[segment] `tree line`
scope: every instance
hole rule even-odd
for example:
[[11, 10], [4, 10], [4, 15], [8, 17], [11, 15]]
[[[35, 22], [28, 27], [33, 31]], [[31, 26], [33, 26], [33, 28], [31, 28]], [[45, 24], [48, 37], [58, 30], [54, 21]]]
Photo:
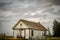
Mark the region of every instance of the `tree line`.
[[56, 37], [60, 37], [60, 22], [59, 22], [56, 20], [54, 20], [53, 25], [53, 36]]

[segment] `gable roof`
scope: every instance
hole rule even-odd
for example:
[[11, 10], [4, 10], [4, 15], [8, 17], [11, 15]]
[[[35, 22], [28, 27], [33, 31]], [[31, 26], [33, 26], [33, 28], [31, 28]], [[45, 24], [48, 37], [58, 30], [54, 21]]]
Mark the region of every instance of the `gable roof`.
[[21, 20], [24, 24], [25, 22], [25, 26], [26, 24], [29, 28], [38, 29], [42, 31], [47, 31], [47, 30], [44, 26], [39, 23], [34, 22], [21, 19], [14, 25], [13, 30], [20, 22]]

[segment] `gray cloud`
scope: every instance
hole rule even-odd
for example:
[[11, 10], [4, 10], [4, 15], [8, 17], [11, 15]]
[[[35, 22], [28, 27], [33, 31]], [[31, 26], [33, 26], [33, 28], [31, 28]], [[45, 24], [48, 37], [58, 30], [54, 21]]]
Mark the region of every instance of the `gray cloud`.
[[6, 5], [6, 3], [0, 3], [0, 8]]
[[[8, 0], [4, 0], [0, 2], [5, 3], [2, 5], [4, 5], [2, 9], [5, 10], [3, 9], [8, 10], [15, 12], [20, 12], [29, 11], [36, 10], [41, 4], [45, 2], [44, 0], [36, 0], [38, 1], [34, 0], [10, 0], [12, 1]], [[7, 3], [8, 5], [6, 5]], [[43, 2], [40, 2], [41, 1]], [[8, 4], [8, 3], [9, 3], [10, 4]]]
[[60, 0], [47, 0], [53, 3], [55, 5], [60, 5]]
[[60, 5], [60, 0], [54, 0], [53, 3], [57, 5]]

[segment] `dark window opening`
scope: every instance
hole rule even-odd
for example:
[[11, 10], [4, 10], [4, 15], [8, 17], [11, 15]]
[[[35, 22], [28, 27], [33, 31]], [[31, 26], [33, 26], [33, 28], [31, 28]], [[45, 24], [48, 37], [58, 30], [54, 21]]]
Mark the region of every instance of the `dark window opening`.
[[31, 36], [33, 36], [33, 29], [31, 32]]

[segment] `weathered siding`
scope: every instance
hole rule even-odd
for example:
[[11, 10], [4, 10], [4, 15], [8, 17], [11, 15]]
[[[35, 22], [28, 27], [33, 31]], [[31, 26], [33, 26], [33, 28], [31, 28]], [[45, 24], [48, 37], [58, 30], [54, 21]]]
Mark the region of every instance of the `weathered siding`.
[[[22, 21], [14, 28], [28, 28], [28, 26], [26, 26]], [[14, 36], [16, 39], [18, 32], [19, 34], [19, 30], [14, 30]], [[26, 38], [30, 37], [29, 36], [29, 30], [26, 30]], [[22, 30], [22, 33], [21, 33], [24, 38], [24, 30]], [[19, 25], [22, 24], [22, 26]]]
[[[35, 30], [34, 31], [34, 37], [33, 35], [34, 38], [39, 37], [39, 38], [42, 37], [44, 32], [43, 31]], [[15, 28], [30, 28], [26, 25], [21, 21]], [[20, 32], [18, 30], [14, 30], [14, 37], [16, 38], [18, 33]], [[26, 36], [25, 37], [28, 38], [29, 38], [29, 30], [27, 29], [26, 32]], [[22, 30], [22, 36], [24, 37], [24, 30]], [[31, 29], [30, 31], [30, 38], [31, 36]], [[22, 24], [22, 26], [19, 25]]]
[[[28, 28], [27, 24], [26, 26], [22, 21], [14, 28]], [[22, 24], [22, 26], [19, 25]]]

